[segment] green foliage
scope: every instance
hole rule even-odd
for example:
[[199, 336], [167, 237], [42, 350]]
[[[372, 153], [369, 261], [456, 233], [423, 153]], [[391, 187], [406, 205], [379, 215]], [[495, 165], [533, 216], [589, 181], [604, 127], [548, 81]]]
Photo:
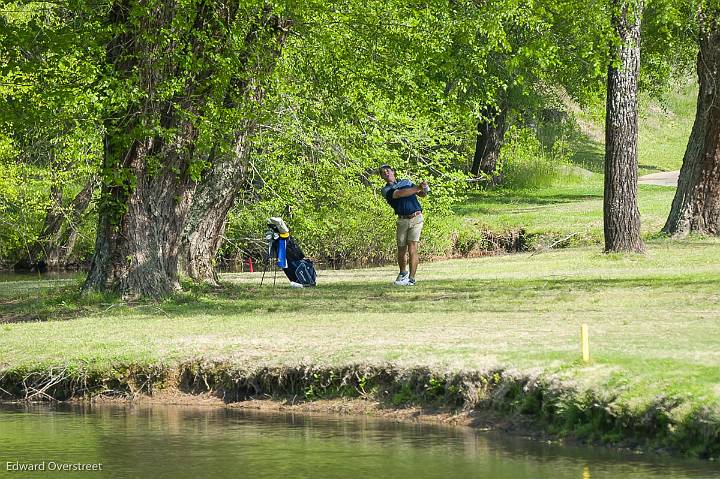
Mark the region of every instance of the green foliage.
[[[260, 194], [268, 195], [266, 199], [240, 205], [231, 215], [226, 234], [231, 240], [226, 246], [225, 255], [230, 256], [240, 253], [250, 253], [259, 256], [258, 242], [264, 232], [267, 218], [271, 216], [284, 216], [293, 234], [308, 255], [330, 265], [339, 266], [350, 264], [375, 264], [393, 259], [395, 252], [395, 215], [379, 193], [381, 183], [374, 177], [372, 185], [366, 185], [342, 172], [332, 165], [298, 162], [284, 170], [279, 162], [279, 169], [272, 171]], [[444, 254], [448, 246], [448, 229], [442, 227], [450, 213], [448, 209], [452, 204], [452, 196], [443, 196], [438, 190], [438, 197], [431, 196], [421, 200], [426, 211], [427, 218], [421, 243], [423, 255]], [[289, 205], [292, 216], [284, 215]]]
[[691, 0], [652, 0], [647, 2], [643, 16], [641, 66], [639, 83], [640, 89], [656, 96], [662, 95], [673, 80], [683, 79], [694, 74], [697, 51], [698, 24], [696, 16], [703, 1]]
[[568, 183], [576, 182], [580, 179], [578, 175], [572, 173], [569, 160], [571, 154], [565, 141], [556, 141], [549, 150], [541, 144], [536, 135], [529, 129], [512, 127], [507, 134], [507, 142], [501, 153], [500, 161], [503, 166], [508, 186], [519, 189], [548, 187], [561, 181]]
[[[376, 172], [379, 164], [390, 163], [397, 169], [400, 177], [429, 181], [433, 187], [430, 196], [422, 201], [427, 218], [422, 249], [425, 254], [444, 254], [449, 244], [448, 229], [442, 227], [454, 204], [461, 200], [465, 185], [463, 173], [457, 170], [470, 153], [469, 135], [461, 133], [472, 127], [441, 94], [446, 85], [419, 66], [420, 52], [427, 48], [436, 53], [444, 40], [439, 36], [425, 34], [427, 28], [434, 32], [443, 26], [438, 17], [447, 13], [443, 10], [436, 16], [425, 10], [410, 9], [399, 4], [372, 2], [346, 10], [320, 10], [312, 29], [299, 27], [299, 35], [290, 38], [276, 72], [277, 80], [268, 97], [268, 107], [280, 113], [265, 120], [265, 133], [257, 140], [252, 190], [244, 194], [230, 219], [228, 235], [232, 241], [225, 250], [226, 256], [258, 248], [242, 238], [259, 238], [268, 216], [284, 216], [307, 254], [335, 266], [352, 262], [374, 263], [394, 257], [394, 219], [392, 211], [378, 193], [382, 183]], [[387, 18], [404, 18], [402, 24], [388, 22]], [[285, 214], [290, 207], [292, 218]]]
[[455, 250], [459, 253], [465, 256], [469, 255], [474, 250], [479, 249], [477, 250], [487, 249], [485, 238], [481, 229], [476, 227], [473, 225], [464, 225], [459, 230], [455, 242]]
[[[0, 207], [4, 224], [0, 237], [0, 258], [14, 257], [40, 232], [51, 189], [60, 187], [67, 196], [98, 172], [109, 192], [84, 222], [80, 252], [91, 252], [94, 217], [98, 212], [117, 224], [127, 209], [126, 200], [136, 187], [138, 169], [146, 168], [155, 179], [165, 171], [200, 182], [218, 154], [232, 154], [234, 136], [249, 122], [258, 124], [244, 190], [228, 224], [224, 256], [257, 252], [267, 216], [284, 215], [308, 254], [332, 264], [390, 261], [394, 255], [393, 214], [377, 193], [381, 183], [373, 173], [379, 164], [392, 163], [403, 177], [431, 182], [431, 195], [423, 201], [427, 219], [421, 249], [424, 256], [444, 255], [456, 244], [463, 252], [478, 242], [475, 231], [458, 229], [451, 210], [466, 198], [465, 172], [473, 153], [477, 122], [487, 107], [507, 102], [515, 114], [500, 162], [511, 188], [537, 188], [577, 179], [566, 162], [574, 140], [561, 134], [549, 142], [532, 123], [548, 109], [560, 109], [566, 95], [586, 106], [602, 95], [613, 33], [610, 27], [610, 3], [573, 0], [458, 2], [431, 1], [422, 8], [404, 1], [276, 2], [249, 0], [233, 4], [189, 0], [130, 2], [121, 7], [113, 2], [10, 2], [0, 14], [0, 160], [24, 165], [0, 173]], [[659, 87], [693, 57], [691, 7], [675, 0], [654, 0], [646, 7], [644, 71], [647, 88]], [[148, 149], [148, 155], [131, 160], [134, 147]]]
[[41, 181], [34, 181], [28, 178], [27, 169], [21, 165], [6, 163], [0, 169], [0, 257], [5, 266], [11, 265], [13, 261], [18, 259], [28, 242], [39, 234], [39, 228], [42, 223], [44, 211], [48, 201], [48, 193]]
[[405, 382], [406, 383], [402, 383], [398, 390], [394, 393], [391, 399], [391, 403], [396, 407], [406, 405], [412, 402], [416, 399], [415, 395], [409, 383]]
[[[72, 198], [97, 171], [101, 151], [96, 102], [98, 98], [94, 84], [98, 82], [97, 45], [70, 27], [83, 12], [69, 10], [67, 5], [42, 2], [9, 2], [0, 12], [0, 95], [0, 129], [3, 133], [0, 143], [0, 211], [2, 226], [0, 234], [0, 262], [7, 266], [25, 255], [42, 230], [45, 217], [51, 206], [50, 191], [54, 190], [66, 198]], [[92, 249], [93, 222], [85, 216], [81, 227], [80, 242], [77, 246], [77, 256], [86, 257]]]
[[[73, 198], [85, 184], [79, 182], [88, 179], [59, 176], [53, 169], [21, 162], [4, 162], [0, 160], [0, 267], [10, 267], [17, 261], [24, 257], [29, 248], [38, 237], [44, 225], [47, 213], [51, 208], [63, 210], [69, 214], [69, 204], [55, 205], [50, 196], [50, 188], [57, 188], [64, 198]], [[78, 229], [77, 241], [74, 246], [74, 252], [69, 256], [73, 259], [81, 261], [88, 258], [94, 247], [95, 221], [93, 208], [81, 215], [80, 224], [72, 225]]]

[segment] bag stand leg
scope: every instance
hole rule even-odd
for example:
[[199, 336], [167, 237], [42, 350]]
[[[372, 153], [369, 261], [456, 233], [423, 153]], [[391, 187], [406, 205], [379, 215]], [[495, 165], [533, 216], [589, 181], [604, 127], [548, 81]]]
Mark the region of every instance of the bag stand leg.
[[267, 270], [268, 265], [268, 261], [267, 258], [264, 262], [263, 268], [263, 272], [260, 285], [261, 287], [263, 284], [265, 275]]
[[[275, 264], [275, 259], [277, 258], [272, 258], [268, 257], [264, 262], [263, 273], [261, 280], [260, 286], [262, 286], [264, 282], [264, 279], [270, 264]], [[277, 271], [278, 267], [273, 267], [274, 270], [273, 275], [273, 287], [275, 287], [276, 283]]]
[[263, 272], [260, 285], [261, 286], [263, 285], [265, 276], [271, 262], [272, 258], [268, 257], [264, 260]]

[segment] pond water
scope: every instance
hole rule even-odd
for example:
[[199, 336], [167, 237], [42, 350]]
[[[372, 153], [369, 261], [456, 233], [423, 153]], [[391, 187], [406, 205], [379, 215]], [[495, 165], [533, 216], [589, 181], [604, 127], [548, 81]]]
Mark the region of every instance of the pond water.
[[[207, 408], [182, 406], [64, 405], [53, 407], [42, 405], [0, 405], [0, 477], [146, 477], [198, 478], [203, 477], [302, 478], [496, 478], [500, 479], [551, 478], [595, 479], [606, 478], [703, 478], [720, 477], [720, 466], [716, 463], [621, 453], [600, 449], [558, 446], [459, 427], [392, 422], [379, 419], [250, 412], [228, 408]], [[102, 471], [57, 472], [63, 464], [69, 469], [72, 464], [101, 465]], [[18, 472], [20, 466], [44, 464], [44, 472]]]
[[49, 281], [82, 278], [86, 276], [87, 272], [77, 271], [68, 271], [41, 273], [17, 273], [5, 271], [0, 271], [0, 282], [40, 281]]
[[24, 273], [0, 272], [0, 296], [8, 295], [15, 296], [24, 294], [31, 295], [46, 290], [75, 284], [79, 285], [81, 280], [87, 274], [82, 272], [54, 272], [42, 274], [38, 273]]

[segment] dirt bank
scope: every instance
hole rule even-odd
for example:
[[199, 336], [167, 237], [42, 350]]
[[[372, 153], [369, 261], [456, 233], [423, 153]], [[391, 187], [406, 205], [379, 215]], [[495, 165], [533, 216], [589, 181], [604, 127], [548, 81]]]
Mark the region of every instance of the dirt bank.
[[664, 451], [694, 457], [720, 459], [720, 421], [715, 410], [698, 410], [678, 416], [675, 412], [688, 406], [679, 398], [659, 397], [651, 404], [638, 409], [620, 402], [612, 391], [581, 390], [575, 385], [552, 378], [506, 369], [444, 373], [423, 368], [401, 369], [392, 366], [351, 365], [340, 369], [305, 365], [289, 367], [251, 367], [219, 362], [194, 361], [175, 367], [152, 365], [115, 365], [110, 369], [79, 369], [55, 368], [33, 371], [0, 371], [0, 400], [130, 400], [174, 404], [204, 404], [212, 406], [350, 414], [371, 414], [393, 419], [433, 421], [512, 431], [528, 435], [559, 437], [626, 448]]

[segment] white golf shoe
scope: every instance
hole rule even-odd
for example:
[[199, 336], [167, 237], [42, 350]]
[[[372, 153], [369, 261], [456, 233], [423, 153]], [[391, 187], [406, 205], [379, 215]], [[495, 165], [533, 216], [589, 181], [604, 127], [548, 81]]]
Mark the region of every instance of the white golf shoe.
[[406, 285], [409, 278], [409, 272], [400, 272], [394, 282], [395, 285], [399, 285], [402, 286]]

